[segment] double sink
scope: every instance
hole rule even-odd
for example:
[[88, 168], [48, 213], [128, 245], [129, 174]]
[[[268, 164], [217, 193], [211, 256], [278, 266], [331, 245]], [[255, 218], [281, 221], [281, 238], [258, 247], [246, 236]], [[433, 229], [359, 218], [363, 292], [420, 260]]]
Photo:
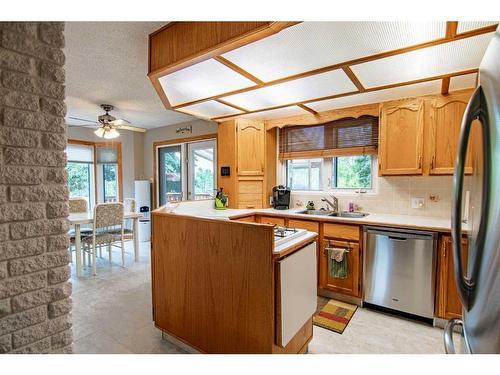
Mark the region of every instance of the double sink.
[[367, 213], [356, 212], [340, 211], [332, 211], [322, 209], [318, 210], [307, 210], [299, 211], [296, 213], [301, 214], [313, 215], [324, 216], [336, 217], [353, 218], [361, 218], [365, 217], [369, 214]]

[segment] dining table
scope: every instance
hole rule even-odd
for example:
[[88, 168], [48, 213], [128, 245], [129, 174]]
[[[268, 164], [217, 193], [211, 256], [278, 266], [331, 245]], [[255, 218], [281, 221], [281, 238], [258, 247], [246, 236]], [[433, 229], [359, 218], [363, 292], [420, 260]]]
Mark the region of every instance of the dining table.
[[[94, 212], [88, 211], [86, 212], [70, 213], [68, 218], [71, 226], [73, 226], [75, 231], [75, 241], [77, 277], [81, 276], [82, 271], [81, 267], [82, 263], [81, 242], [81, 225], [92, 225], [94, 220], [93, 213]], [[124, 212], [124, 219], [131, 219], [133, 222], [133, 245], [135, 258], [135, 262], [139, 261], [139, 248], [138, 225], [139, 218], [143, 216], [141, 213], [133, 212]]]

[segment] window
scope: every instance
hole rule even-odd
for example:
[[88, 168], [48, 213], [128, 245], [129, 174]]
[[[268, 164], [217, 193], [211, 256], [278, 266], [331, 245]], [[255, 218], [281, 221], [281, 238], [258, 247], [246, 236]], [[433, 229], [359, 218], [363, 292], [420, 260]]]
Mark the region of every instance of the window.
[[121, 165], [121, 144], [118, 142], [102, 142], [71, 141], [70, 139], [66, 148], [67, 160], [68, 184], [70, 193], [70, 197], [84, 197], [88, 200], [90, 210], [94, 206], [96, 202], [100, 203], [105, 202], [114, 202], [122, 200], [120, 181]]
[[97, 175], [98, 187], [99, 187], [98, 196], [98, 201], [107, 203], [120, 201], [119, 172], [120, 174], [119, 161], [121, 150], [117, 144], [100, 143], [95, 145], [96, 149]]
[[373, 175], [372, 171], [378, 146], [378, 118], [370, 116], [363, 116], [357, 119], [349, 118], [318, 125], [283, 127], [279, 133], [280, 148], [279, 157], [285, 167], [287, 185], [293, 190], [299, 190], [320, 191], [328, 189], [357, 189], [368, 190], [373, 188]]
[[355, 156], [337, 157], [332, 159], [331, 187], [341, 189], [372, 189], [372, 155], [357, 155]]
[[158, 183], [157, 190], [157, 196], [159, 205], [163, 205], [170, 201], [194, 200], [207, 199], [213, 198], [215, 194], [216, 180], [216, 142], [213, 138], [209, 140], [177, 144], [175, 145], [158, 146], [156, 155], [158, 163], [157, 178]]
[[287, 160], [287, 185], [293, 190], [321, 190], [322, 163], [322, 159], [296, 159], [296, 160]]
[[91, 145], [68, 144], [66, 151], [68, 160], [67, 165], [69, 194], [71, 198], [80, 197], [86, 197], [91, 208], [94, 203], [94, 178], [93, 149]]
[[118, 201], [118, 183], [117, 176], [118, 178], [117, 168], [117, 164], [102, 164], [103, 180], [103, 190], [104, 202], [114, 202]]

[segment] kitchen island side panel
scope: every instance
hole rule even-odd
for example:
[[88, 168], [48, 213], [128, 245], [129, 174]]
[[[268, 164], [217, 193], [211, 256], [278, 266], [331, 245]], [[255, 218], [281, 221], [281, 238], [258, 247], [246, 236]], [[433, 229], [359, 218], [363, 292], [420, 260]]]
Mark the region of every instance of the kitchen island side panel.
[[274, 341], [274, 290], [272, 248], [274, 239], [272, 227], [242, 223], [165, 214], [153, 213], [153, 302], [155, 326], [201, 351], [209, 353], [271, 353]]

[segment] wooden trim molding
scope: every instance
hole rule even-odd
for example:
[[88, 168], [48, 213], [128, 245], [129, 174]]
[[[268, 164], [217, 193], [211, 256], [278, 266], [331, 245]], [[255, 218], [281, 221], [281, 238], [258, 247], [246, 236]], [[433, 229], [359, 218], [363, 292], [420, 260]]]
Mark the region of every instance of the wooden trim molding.
[[364, 87], [350, 67], [346, 66], [345, 65], [342, 69], [346, 74], [359, 91], [360, 92], [364, 92], [365, 90], [365, 88]]
[[441, 92], [442, 95], [447, 95], [449, 92], [450, 81], [450, 77], [446, 77], [442, 79]]
[[310, 114], [299, 115], [283, 118], [265, 121], [267, 130], [278, 127], [298, 125], [316, 125], [345, 118], [358, 118], [364, 115], [377, 116], [379, 115], [379, 104], [377, 103], [371, 104], [330, 110], [318, 113], [314, 115]]
[[153, 151], [152, 149], [153, 157], [153, 168], [152, 172], [153, 180], [153, 208], [158, 208], [157, 196], [158, 192], [157, 190], [158, 188], [156, 175], [157, 169], [157, 147], [193, 142], [205, 140], [214, 139], [216, 140], [216, 145], [217, 151], [219, 147], [218, 142], [218, 137], [217, 133], [212, 133], [203, 135], [174, 139], [158, 141], [153, 142]]
[[300, 159], [318, 158], [331, 157], [346, 156], [363, 155], [373, 155], [377, 154], [378, 149], [374, 146], [368, 146], [364, 147], [354, 147], [339, 149], [320, 150], [314, 151], [285, 152], [279, 154], [279, 160]]
[[263, 85], [264, 81], [261, 80], [248, 72], [242, 68], [221, 56], [217, 56], [213, 59], [219, 62], [243, 76], [254, 82], [259, 85]]

